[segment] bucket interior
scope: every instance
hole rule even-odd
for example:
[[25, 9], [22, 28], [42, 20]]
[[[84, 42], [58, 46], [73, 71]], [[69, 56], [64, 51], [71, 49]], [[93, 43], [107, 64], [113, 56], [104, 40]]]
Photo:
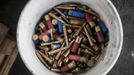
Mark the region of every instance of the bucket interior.
[[34, 28], [37, 23], [43, 14], [52, 8], [56, 5], [57, 5], [64, 2], [76, 2], [88, 5], [91, 8], [98, 13], [105, 22], [109, 30], [110, 39], [109, 44], [107, 48], [105, 56], [103, 60], [101, 61], [94, 67], [87, 72], [82, 74], [85, 75], [100, 75], [105, 74], [112, 68], [116, 61], [119, 56], [121, 49], [123, 37], [122, 27], [121, 22], [118, 15], [116, 10], [113, 6], [109, 0], [31, 0], [26, 6], [22, 12], [22, 13], [20, 17], [18, 25], [17, 38], [19, 50], [21, 56], [25, 64], [31, 72], [32, 73], [35, 75], [56, 75], [58, 74], [51, 71], [50, 71], [43, 65], [37, 57], [35, 53], [35, 50], [34, 45], [32, 39], [32, 35], [34, 32]]

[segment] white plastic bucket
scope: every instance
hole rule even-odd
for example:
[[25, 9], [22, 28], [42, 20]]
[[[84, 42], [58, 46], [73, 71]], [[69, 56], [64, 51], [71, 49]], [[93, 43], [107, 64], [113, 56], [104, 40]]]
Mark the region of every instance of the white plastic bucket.
[[49, 10], [56, 5], [57, 5], [63, 2], [77, 2], [85, 4], [92, 8], [94, 10], [101, 15], [101, 18], [105, 21], [108, 28], [109, 28], [110, 40], [104, 60], [99, 63], [93, 68], [87, 72], [82, 74], [83, 75], [104, 75], [108, 73], [114, 65], [118, 58], [120, 54], [122, 46], [123, 40], [123, 35], [122, 24], [120, 18], [116, 9], [113, 4], [112, 4], [110, 0], [30, 0], [27, 4], [23, 11], [22, 12], [20, 16], [20, 18], [18, 24], [17, 37], [19, 52], [24, 62], [27, 67], [31, 72], [32, 74], [37, 75], [57, 75], [59, 74], [50, 71], [43, 65], [37, 57], [35, 53], [35, 50], [34, 45], [31, 38], [34, 31], [34, 28], [36, 24], [40, 18], [43, 14], [44, 13]]

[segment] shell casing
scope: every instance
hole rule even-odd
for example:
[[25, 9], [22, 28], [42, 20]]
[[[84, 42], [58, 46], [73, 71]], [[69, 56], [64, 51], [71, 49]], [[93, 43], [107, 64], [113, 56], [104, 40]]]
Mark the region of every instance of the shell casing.
[[32, 40], [38, 40], [38, 35], [34, 34], [32, 37]]
[[49, 13], [50, 16], [54, 18], [63, 23], [66, 23], [61, 19], [59, 19], [61, 18], [52, 13]]
[[54, 41], [54, 42], [42, 43], [41, 42], [41, 46], [46, 46], [58, 43], [61, 43], [63, 41]]
[[68, 15], [82, 19], [86, 18], [85, 17], [85, 13], [78, 11], [73, 10], [69, 10]]
[[86, 19], [86, 20], [92, 29], [93, 28], [95, 27], [95, 23], [93, 21], [92, 17], [88, 14], [87, 13], [85, 17]]
[[69, 47], [70, 48], [72, 46], [75, 41], [75, 39], [74, 39], [70, 42]]
[[46, 35], [45, 34], [42, 38], [43, 41], [45, 42], [49, 42], [50, 41], [50, 37]]
[[72, 69], [76, 67], [76, 63], [74, 61], [70, 62], [70, 63], [66, 65], [61, 68], [61, 72], [63, 73], [67, 72]]
[[61, 44], [59, 43], [51, 45], [51, 47], [53, 50], [56, 49], [61, 48]]
[[69, 53], [70, 55], [70, 50], [69, 48], [66, 52], [65, 54], [64, 52], [64, 57], [68, 57]]
[[96, 32], [100, 32], [101, 30], [99, 26], [96, 26], [95, 29]]
[[82, 43], [87, 44], [88, 42], [88, 41], [84, 35], [83, 35], [82, 39]]
[[87, 46], [83, 44], [81, 44], [81, 46], [82, 48], [86, 49], [92, 53], [96, 55], [97, 53], [93, 50]]
[[77, 30], [76, 33], [72, 36], [74, 37], [78, 36], [84, 27], [85, 27], [86, 23], [86, 21], [79, 30], [78, 28], [78, 32]]
[[49, 55], [51, 55], [59, 52], [63, 50], [65, 50], [69, 47], [62, 47], [64, 48], [60, 48], [53, 51], [48, 52]]
[[108, 29], [105, 24], [104, 21], [103, 21], [99, 19], [98, 22], [99, 25], [103, 33], [109, 32], [108, 31]]
[[104, 38], [99, 26], [97, 26], [95, 27], [97, 39], [99, 43], [103, 43], [104, 42]]
[[98, 62], [98, 60], [99, 62], [101, 58], [100, 58], [102, 55], [102, 53], [99, 53], [95, 58], [94, 60]]
[[71, 10], [75, 9], [75, 7], [70, 7], [72, 6], [68, 7], [70, 6], [57, 6], [56, 8], [60, 9], [64, 9]]
[[55, 8], [54, 9], [55, 11], [59, 13], [66, 22], [69, 22], [65, 15], [64, 16], [64, 12], [63, 14], [59, 9]]
[[39, 27], [43, 30], [45, 31], [46, 29], [46, 27], [42, 21], [40, 24], [39, 22]]
[[58, 32], [61, 34], [63, 34], [63, 27], [61, 26], [63, 26], [62, 22], [58, 21]]
[[81, 28], [81, 26], [74, 25], [68, 24], [63, 24], [64, 26], [72, 28]]
[[63, 38], [62, 38], [59, 36], [55, 34], [54, 36], [54, 40], [57, 40], [63, 42]]
[[49, 65], [48, 65], [46, 61], [44, 61], [44, 60], [38, 51], [37, 53], [36, 51], [36, 54], [40, 61], [49, 69], [51, 69]]
[[39, 52], [43, 58], [51, 64], [52, 64], [53, 61], [48, 57], [46, 55], [39, 51]]
[[74, 25], [78, 25], [82, 26], [85, 21], [84, 20], [76, 19], [71, 19], [70, 18], [69, 23]]
[[39, 36], [39, 40], [43, 40], [43, 37], [46, 36], [47, 36], [51, 33], [55, 33], [57, 31], [54, 29], [48, 29], [50, 30], [46, 30], [41, 34]]
[[[41, 35], [43, 33], [43, 30], [41, 28], [38, 29]], [[45, 30], [44, 30], [45, 31]]]
[[84, 26], [84, 30], [86, 34], [88, 40], [91, 46], [95, 45], [94, 44], [91, 39], [91, 37], [88, 32], [86, 28]]
[[76, 61], [86, 63], [87, 61], [88, 60], [84, 57], [79, 56], [75, 55], [69, 55], [69, 60], [74, 61]]
[[58, 52], [55, 58], [57, 61], [59, 59], [62, 52], [61, 50], [59, 53]]
[[67, 32], [71, 34], [72, 33], [72, 29], [68, 28], [70, 29], [67, 29]]
[[64, 10], [64, 13], [63, 13], [66, 17], [68, 14], [68, 10]]
[[95, 55], [87, 49], [86, 49], [84, 50], [83, 51], [83, 52], [93, 56]]
[[69, 58], [66, 58], [62, 61], [66, 64], [69, 62]]
[[58, 69], [52, 68], [51, 71], [56, 72], [60, 72], [60, 69]]
[[41, 43], [38, 39], [38, 34], [37, 36], [36, 34], [32, 36], [33, 41], [35, 45], [40, 45]]
[[80, 43], [81, 43], [82, 38], [78, 36], [75, 41], [75, 42]]
[[57, 19], [53, 19], [52, 22], [53, 25], [57, 25], [58, 24], [58, 20]]
[[[64, 51], [60, 51], [59, 54], [58, 52], [55, 58], [57, 60], [59, 60], [60, 56], [63, 55]], [[62, 47], [63, 49], [63, 46]]]
[[77, 53], [77, 51], [80, 45], [82, 38], [81, 37], [77, 37], [72, 47], [71, 52], [73, 53]]
[[[94, 44], [95, 43], [97, 42], [96, 39], [91, 36], [90, 37]], [[85, 32], [81, 32], [86, 36], [87, 36]], [[89, 33], [89, 35], [90, 35], [90, 34]]]
[[69, 45], [68, 40], [67, 31], [66, 26], [63, 26], [63, 29], [65, 41], [67, 46]]
[[87, 32], [88, 31], [90, 36], [93, 37], [93, 35], [89, 26], [89, 25], [84, 26], [87, 28]]
[[52, 66], [53, 68], [57, 68], [58, 67], [57, 62], [58, 61], [55, 61]]
[[38, 48], [42, 50], [49, 51], [51, 49], [49, 47], [45, 47], [39, 46]]
[[61, 67], [63, 63], [61, 57], [58, 61], [58, 65], [57, 63], [58, 67]]
[[49, 15], [45, 15], [47, 16], [44, 16], [45, 20], [46, 20], [48, 29], [55, 28], [53, 26]]
[[47, 35], [51, 33], [55, 33], [56, 31], [56, 29], [51, 29], [47, 30], [43, 33]]
[[[72, 16], [68, 16], [67, 14], [66, 18], [69, 19], [79, 19], [77, 18]], [[83, 20], [85, 19], [80, 19]]]

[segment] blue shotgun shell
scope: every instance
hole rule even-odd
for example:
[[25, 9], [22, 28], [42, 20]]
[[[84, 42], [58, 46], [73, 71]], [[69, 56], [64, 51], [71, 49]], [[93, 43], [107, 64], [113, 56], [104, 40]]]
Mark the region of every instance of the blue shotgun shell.
[[105, 24], [104, 21], [100, 20], [99, 19], [98, 23], [103, 33], [109, 32], [108, 31], [108, 29]]
[[39, 38], [37, 34], [34, 34], [32, 37], [32, 39], [35, 45], [40, 45], [41, 42], [40, 42], [38, 38]]
[[68, 15], [68, 11], [66, 10], [64, 10], [64, 15], [67, 16]]
[[36, 47], [37, 46], [41, 44], [42, 43], [38, 40], [33, 40], [33, 41]]
[[52, 45], [52, 49], [54, 49], [61, 48], [61, 44], [59, 43]]
[[85, 13], [83, 12], [72, 10], [71, 9], [68, 13], [70, 16], [77, 17], [77, 18], [84, 19], [85, 17]]
[[58, 32], [62, 34], [63, 32], [62, 22], [60, 21], [58, 21]]

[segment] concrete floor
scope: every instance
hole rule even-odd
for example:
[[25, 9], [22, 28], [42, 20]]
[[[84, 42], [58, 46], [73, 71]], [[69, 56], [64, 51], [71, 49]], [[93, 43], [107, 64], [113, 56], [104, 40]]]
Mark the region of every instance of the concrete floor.
[[[118, 11], [121, 17], [123, 25], [124, 33], [124, 42], [121, 54], [119, 58], [119, 59], [114, 67], [108, 74], [109, 75], [134, 75], [134, 45], [133, 47], [134, 41], [134, 0], [111, 0], [117, 8]], [[21, 11], [25, 5], [28, 0], [0, 0], [0, 22], [1, 22], [7, 25], [10, 29], [9, 33], [14, 36], [16, 36], [16, 29], [19, 16], [21, 12]], [[9, 74], [10, 75], [32, 75], [27, 69], [21, 59], [19, 55], [18, 56]], [[132, 58], [132, 54], [133, 52], [133, 56]]]

